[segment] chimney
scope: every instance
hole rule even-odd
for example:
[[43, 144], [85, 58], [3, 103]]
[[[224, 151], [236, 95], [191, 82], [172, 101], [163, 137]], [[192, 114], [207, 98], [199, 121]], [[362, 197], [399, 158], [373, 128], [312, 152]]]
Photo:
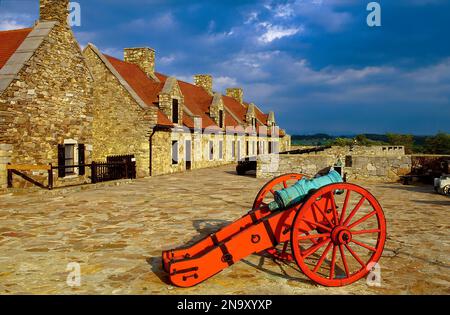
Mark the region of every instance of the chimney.
[[241, 88], [227, 88], [226, 91], [226, 95], [233, 98], [237, 101], [242, 104], [243, 102], [243, 89]]
[[155, 50], [151, 48], [146, 47], [142, 48], [124, 48], [124, 61], [130, 63], [134, 64], [140, 67], [142, 71], [143, 71], [151, 78], [155, 79], [156, 77], [154, 73], [155, 71]]
[[204, 74], [194, 75], [194, 81], [195, 85], [204, 89], [211, 95], [213, 94], [213, 79], [211, 75]]
[[40, 21], [57, 21], [66, 26], [69, 12], [69, 0], [40, 0]]

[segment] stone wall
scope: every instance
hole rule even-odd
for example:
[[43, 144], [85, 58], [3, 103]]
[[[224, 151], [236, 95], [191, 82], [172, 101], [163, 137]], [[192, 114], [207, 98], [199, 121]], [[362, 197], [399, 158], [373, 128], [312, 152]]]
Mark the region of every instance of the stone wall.
[[291, 137], [290, 135], [286, 135], [282, 137], [281, 137], [279, 141], [280, 145], [280, 152], [284, 152], [292, 150], [291, 149]]
[[6, 165], [11, 162], [11, 158], [13, 146], [9, 144], [0, 144], [0, 188], [6, 188], [7, 186], [7, 174]]
[[[227, 146], [227, 136], [220, 134], [205, 134], [193, 133], [181, 130], [176, 130], [156, 131], [151, 138], [152, 154], [152, 162], [151, 166], [152, 170], [152, 176], [181, 172], [186, 170], [186, 141], [190, 139], [192, 147], [191, 169], [214, 167], [235, 162], [229, 158], [229, 146]], [[172, 165], [172, 141], [178, 141], [178, 163]], [[210, 144], [211, 140], [213, 144], [213, 158], [210, 160]], [[219, 156], [219, 143], [222, 142], [222, 157]]]
[[399, 180], [401, 175], [405, 175], [410, 173], [412, 164], [410, 155], [396, 156], [352, 156], [352, 167], [344, 167], [344, 172], [347, 173], [347, 178], [350, 180], [362, 180], [386, 182], [395, 182]]
[[271, 154], [267, 155], [262, 155], [258, 157], [257, 166], [257, 178], [272, 178], [287, 173], [300, 173], [311, 177], [315, 175], [320, 171], [334, 164], [335, 162], [334, 156], [328, 155], [306, 156], [308, 155], [282, 155]]
[[[379, 156], [368, 155], [364, 156], [352, 156], [352, 167], [343, 167], [343, 172], [347, 174], [347, 181], [358, 180], [364, 180], [384, 182], [394, 182], [399, 180], [399, 176], [408, 174], [411, 170], [411, 156]], [[257, 177], [264, 178], [271, 178], [286, 173], [301, 173], [311, 177], [324, 170], [336, 164], [336, 156], [332, 155], [316, 154], [318, 155], [308, 155], [266, 155], [258, 157], [257, 170]]]
[[172, 164], [172, 155], [171, 148], [172, 136], [170, 131], [156, 131], [151, 138], [151, 153], [152, 157], [151, 166], [151, 175], [154, 176], [173, 173], [174, 171]]
[[152, 108], [142, 108], [111, 72], [92, 48], [88, 47], [84, 52], [85, 57], [95, 81], [94, 80], [93, 135], [93, 159], [100, 161], [105, 160], [107, 156], [114, 155], [134, 154], [136, 159], [137, 175], [139, 177], [149, 176], [150, 155], [149, 138], [152, 131], [152, 127], [156, 124], [157, 116], [156, 107]]
[[[1, 136], [0, 143], [7, 143], [12, 144], [11, 162], [18, 164], [57, 164], [58, 144], [62, 144], [68, 138], [84, 144], [89, 148], [92, 143], [92, 78], [76, 41], [69, 27], [58, 23], [43, 40], [42, 44], [37, 48], [33, 56], [26, 63], [9, 86], [0, 96], [0, 126]], [[65, 178], [63, 182], [71, 181], [71, 183], [84, 182], [86, 178]], [[91, 152], [86, 150], [86, 163], [91, 161]], [[26, 186], [25, 182], [17, 180], [19, 187]], [[60, 185], [58, 179], [54, 185]]]
[[319, 154], [323, 154], [334, 155], [341, 158], [345, 157], [347, 155], [357, 155], [380, 156], [400, 156], [405, 155], [405, 150], [403, 146], [351, 146], [353, 147], [347, 146], [332, 146], [332, 147], [321, 152], [315, 153], [310, 153], [310, 155]]

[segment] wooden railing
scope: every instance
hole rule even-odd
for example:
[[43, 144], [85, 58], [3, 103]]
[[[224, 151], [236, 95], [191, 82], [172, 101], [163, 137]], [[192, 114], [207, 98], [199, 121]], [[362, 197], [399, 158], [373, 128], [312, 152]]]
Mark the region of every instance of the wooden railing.
[[[12, 189], [13, 185], [13, 176], [14, 174], [35, 185], [41, 188], [46, 189], [53, 189], [53, 168], [51, 164], [47, 165], [35, 165], [13, 164], [7, 164], [7, 187]], [[39, 182], [34, 179], [23, 173], [23, 171], [40, 171], [48, 171], [48, 182], [47, 186]]]
[[[7, 188], [13, 188], [13, 175], [16, 175], [38, 187], [50, 190], [54, 188], [54, 179], [53, 170], [60, 170], [61, 168], [68, 169], [72, 169], [89, 167], [91, 170], [91, 183], [95, 183], [121, 179], [132, 179], [136, 178], [136, 169], [135, 171], [136, 164], [130, 160], [125, 160], [118, 162], [105, 162], [100, 163], [92, 162], [92, 164], [57, 166], [51, 165], [53, 164], [42, 165], [7, 164]], [[37, 181], [24, 173], [24, 171], [47, 171], [48, 180], [46, 185]]]

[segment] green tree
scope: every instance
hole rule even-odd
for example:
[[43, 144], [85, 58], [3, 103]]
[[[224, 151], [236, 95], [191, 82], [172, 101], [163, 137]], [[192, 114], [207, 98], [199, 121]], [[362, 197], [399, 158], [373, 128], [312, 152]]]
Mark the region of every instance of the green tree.
[[432, 137], [430, 137], [426, 138], [425, 143], [425, 149], [426, 153], [435, 154], [450, 154], [450, 135], [449, 133], [439, 132], [439, 133]]
[[355, 140], [356, 140], [358, 145], [364, 146], [368, 146], [371, 145], [371, 141], [365, 136], [367, 135], [362, 134], [355, 136]]
[[414, 143], [414, 136], [409, 134], [400, 134], [388, 133], [386, 134], [388, 141], [388, 143], [392, 145], [403, 146], [405, 147], [405, 153], [410, 155], [413, 151]]
[[338, 146], [351, 146], [353, 144], [353, 140], [348, 138], [336, 138], [331, 144], [331, 145]]

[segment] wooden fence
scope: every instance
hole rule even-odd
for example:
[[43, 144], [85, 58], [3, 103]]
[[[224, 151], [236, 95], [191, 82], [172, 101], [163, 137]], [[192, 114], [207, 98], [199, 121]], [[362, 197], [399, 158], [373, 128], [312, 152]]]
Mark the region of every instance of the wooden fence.
[[[118, 157], [113, 157], [110, 161], [98, 163], [99, 162], [92, 162], [92, 164], [57, 166], [53, 166], [52, 164], [44, 165], [33, 165], [11, 164], [7, 164], [7, 188], [13, 188], [13, 175], [16, 175], [33, 184], [34, 185], [44, 189], [54, 189], [54, 177], [53, 170], [58, 170], [58, 174], [65, 173], [65, 169], [83, 169], [87, 167], [91, 169], [91, 183], [95, 183], [123, 179], [136, 179], [136, 164], [133, 158], [129, 158], [126, 156], [120, 162]], [[24, 171], [46, 171], [48, 178], [47, 185], [41, 183], [24, 173]]]

